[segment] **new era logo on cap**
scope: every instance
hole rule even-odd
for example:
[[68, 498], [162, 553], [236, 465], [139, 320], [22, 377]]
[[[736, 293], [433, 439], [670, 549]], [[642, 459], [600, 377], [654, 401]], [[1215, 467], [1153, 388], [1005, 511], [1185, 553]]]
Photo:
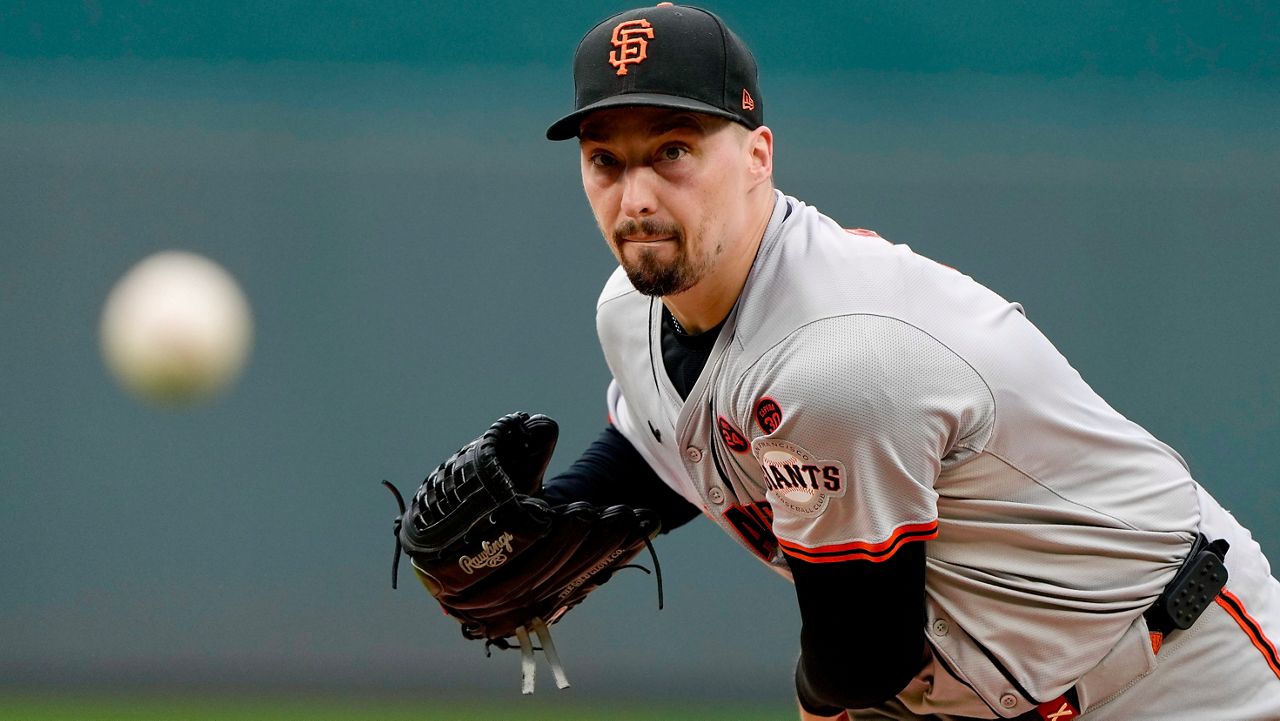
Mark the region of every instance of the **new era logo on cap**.
[[726, 117], [753, 129], [764, 123], [755, 60], [745, 44], [714, 14], [698, 8], [661, 3], [657, 6], [622, 12], [596, 25], [582, 38], [574, 54], [575, 109], [546, 130], [548, 139], [563, 140], [576, 137], [581, 121], [590, 113], [608, 108], [631, 106], [663, 107]]

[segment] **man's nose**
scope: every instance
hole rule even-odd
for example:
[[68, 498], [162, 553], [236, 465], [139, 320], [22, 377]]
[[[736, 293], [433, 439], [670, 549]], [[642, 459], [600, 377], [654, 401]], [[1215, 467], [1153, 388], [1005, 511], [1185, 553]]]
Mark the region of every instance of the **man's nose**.
[[652, 215], [656, 212], [655, 179], [653, 169], [641, 166], [626, 169], [622, 179], [623, 189], [621, 206], [620, 210], [624, 217], [638, 219]]

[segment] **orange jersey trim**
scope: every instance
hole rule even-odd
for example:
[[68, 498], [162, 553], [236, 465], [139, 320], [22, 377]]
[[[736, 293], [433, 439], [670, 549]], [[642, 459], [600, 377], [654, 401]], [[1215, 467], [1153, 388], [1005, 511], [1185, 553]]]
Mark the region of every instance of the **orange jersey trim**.
[[1251, 642], [1263, 656], [1273, 673], [1280, 679], [1280, 657], [1274, 644], [1265, 634], [1258, 622], [1249, 615], [1239, 598], [1224, 588], [1215, 599], [1216, 603], [1224, 609], [1237, 623], [1248, 637]]
[[785, 554], [812, 563], [826, 563], [853, 560], [866, 560], [874, 562], [882, 562], [893, 556], [900, 547], [908, 542], [934, 540], [938, 534], [938, 525], [936, 520], [927, 523], [902, 525], [895, 529], [887, 540], [878, 543], [854, 542], [828, 545], [810, 548], [779, 538], [778, 543]]

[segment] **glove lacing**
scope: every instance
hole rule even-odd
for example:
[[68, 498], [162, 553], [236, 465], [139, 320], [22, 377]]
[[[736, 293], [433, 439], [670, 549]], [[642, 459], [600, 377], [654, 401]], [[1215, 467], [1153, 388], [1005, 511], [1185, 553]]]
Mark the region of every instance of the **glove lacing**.
[[516, 633], [521, 651], [522, 679], [522, 694], [528, 695], [534, 692], [536, 672], [535, 649], [532, 645], [529, 634], [529, 629], [533, 630], [541, 644], [540, 650], [546, 655], [558, 688], [564, 689], [570, 686], [547, 626], [543, 620], [535, 617], [527, 627], [518, 627]]
[[394, 551], [392, 570], [392, 585], [393, 589], [397, 589], [398, 571], [398, 566], [402, 552], [402, 548], [399, 536], [406, 508], [402, 495], [395, 485], [384, 479], [381, 483], [390, 490], [397, 502], [400, 513], [394, 520], [393, 527], [393, 533], [396, 539]]

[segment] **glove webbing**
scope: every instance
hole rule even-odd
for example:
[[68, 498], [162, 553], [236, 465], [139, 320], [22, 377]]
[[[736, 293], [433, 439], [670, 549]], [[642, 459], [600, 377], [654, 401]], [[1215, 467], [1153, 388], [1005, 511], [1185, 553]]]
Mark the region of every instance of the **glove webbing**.
[[536, 664], [533, 647], [529, 635], [529, 629], [536, 634], [541, 645], [540, 649], [546, 656], [559, 689], [564, 689], [570, 686], [551, 637], [549, 629], [541, 618], [534, 618], [528, 626], [517, 628], [516, 633], [520, 645], [522, 661], [522, 694], [532, 694], [535, 688]]

